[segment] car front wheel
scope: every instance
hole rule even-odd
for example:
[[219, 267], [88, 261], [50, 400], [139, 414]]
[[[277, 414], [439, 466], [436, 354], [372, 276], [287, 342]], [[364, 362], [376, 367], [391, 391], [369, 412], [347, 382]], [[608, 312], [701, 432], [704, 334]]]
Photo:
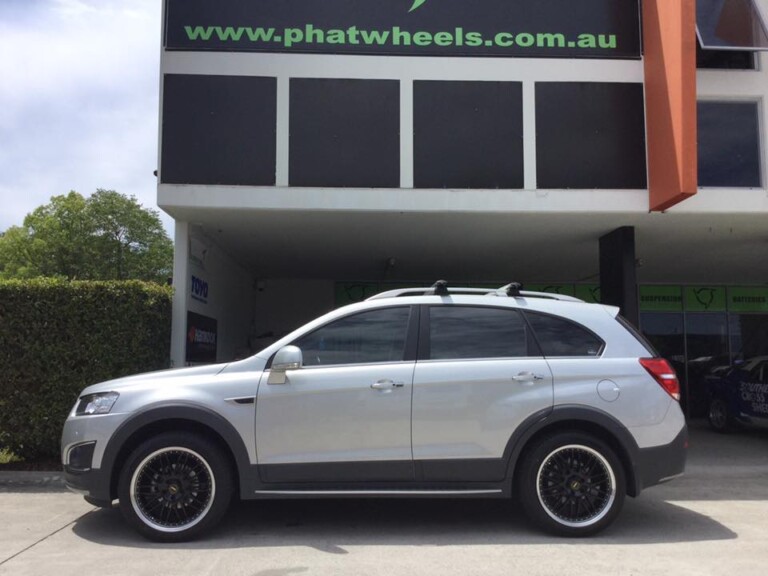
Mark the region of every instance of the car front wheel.
[[542, 438], [527, 453], [522, 463], [518, 485], [518, 494], [524, 510], [531, 520], [547, 531], [563, 536], [585, 536], [593, 534], [605, 528], [615, 520], [623, 504], [625, 492], [625, 474], [619, 459], [607, 445], [593, 436], [579, 432], [557, 434]]
[[708, 411], [708, 420], [712, 428], [716, 431], [722, 433], [726, 433], [731, 431], [733, 427], [733, 420], [730, 414], [727, 402], [721, 396], [714, 396], [710, 401]]
[[232, 476], [228, 461], [222, 456], [221, 449], [202, 436], [181, 432], [168, 432], [151, 438], [137, 447], [129, 457], [120, 474], [118, 492], [120, 509], [127, 521], [144, 536], [152, 540], [164, 542], [177, 542], [189, 540], [209, 529], [222, 518], [228, 507], [232, 494]]

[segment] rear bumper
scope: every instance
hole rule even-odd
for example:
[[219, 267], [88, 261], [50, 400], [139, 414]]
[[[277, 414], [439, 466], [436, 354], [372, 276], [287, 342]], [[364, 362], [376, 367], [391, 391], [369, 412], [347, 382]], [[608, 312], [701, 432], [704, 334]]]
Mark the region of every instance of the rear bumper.
[[672, 442], [666, 445], [640, 449], [636, 461], [636, 477], [638, 481], [638, 493], [643, 489], [671, 480], [682, 475], [684, 471], [687, 457], [688, 439], [688, 427], [684, 426]]

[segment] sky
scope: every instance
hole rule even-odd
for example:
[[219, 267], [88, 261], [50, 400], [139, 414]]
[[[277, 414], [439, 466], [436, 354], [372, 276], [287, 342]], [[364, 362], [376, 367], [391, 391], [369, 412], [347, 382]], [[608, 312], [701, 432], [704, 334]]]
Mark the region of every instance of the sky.
[[144, 207], [158, 210], [167, 231], [172, 234], [173, 219], [157, 208], [155, 171], [157, 163], [159, 71], [161, 32], [161, 0], [0, 0], [0, 232], [13, 225], [21, 225], [26, 214], [58, 195], [74, 190], [87, 197], [100, 188], [135, 196]]

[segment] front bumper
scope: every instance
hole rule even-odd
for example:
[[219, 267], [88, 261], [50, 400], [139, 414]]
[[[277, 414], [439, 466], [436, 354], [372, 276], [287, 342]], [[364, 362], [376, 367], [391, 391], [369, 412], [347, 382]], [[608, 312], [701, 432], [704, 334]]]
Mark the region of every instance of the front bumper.
[[104, 474], [102, 470], [98, 469], [93, 469], [86, 471], [74, 471], [69, 467], [65, 465], [64, 470], [65, 483], [67, 488], [74, 492], [84, 496], [89, 503], [96, 505], [106, 506], [110, 504], [112, 500], [110, 493], [110, 479], [108, 474]]

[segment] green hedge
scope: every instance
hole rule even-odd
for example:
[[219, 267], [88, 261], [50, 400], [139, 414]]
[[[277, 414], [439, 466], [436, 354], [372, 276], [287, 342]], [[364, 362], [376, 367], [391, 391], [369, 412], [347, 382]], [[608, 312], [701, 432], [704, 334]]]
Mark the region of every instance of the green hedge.
[[137, 281], [119, 282], [70, 282], [49, 279], [0, 281], [0, 449], [6, 448], [25, 460], [58, 458], [61, 428], [79, 393], [84, 387], [102, 381], [130, 374], [164, 368], [169, 365], [172, 291], [170, 287]]

